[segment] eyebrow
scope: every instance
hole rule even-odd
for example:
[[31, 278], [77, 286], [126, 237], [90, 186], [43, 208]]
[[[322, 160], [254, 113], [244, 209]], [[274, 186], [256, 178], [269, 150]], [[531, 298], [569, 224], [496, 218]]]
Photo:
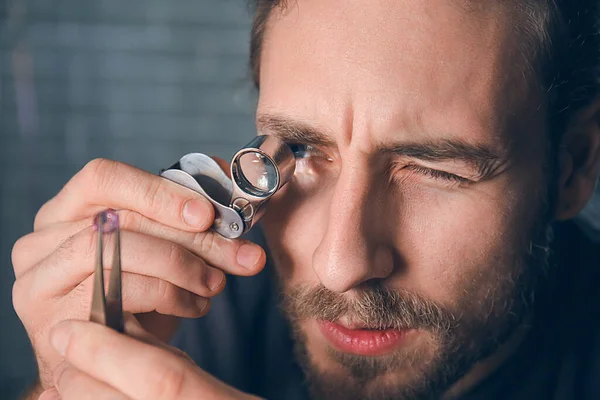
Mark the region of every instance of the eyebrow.
[[265, 131], [285, 142], [292, 143], [299, 143], [323, 147], [334, 147], [335, 143], [330, 136], [306, 123], [278, 116], [266, 114], [262, 114], [257, 119], [257, 128], [259, 132]]
[[394, 145], [380, 148], [380, 153], [392, 153], [396, 155], [430, 162], [459, 161], [464, 163], [476, 171], [479, 177], [488, 177], [496, 168], [504, 163], [507, 158], [505, 152], [501, 152], [489, 146], [468, 143], [462, 140], [450, 139], [437, 139], [432, 141], [421, 143], [410, 143]]
[[[463, 140], [442, 138], [423, 142], [385, 144], [378, 147], [377, 152], [381, 154], [389, 154], [431, 162], [459, 161], [464, 163], [476, 171], [479, 177], [486, 177], [507, 159], [507, 151], [497, 149], [491, 146], [470, 143]], [[262, 113], [257, 120], [257, 127], [260, 132], [264, 131], [288, 143], [299, 143], [324, 147], [335, 147], [335, 143], [330, 136], [308, 124], [284, 117]]]

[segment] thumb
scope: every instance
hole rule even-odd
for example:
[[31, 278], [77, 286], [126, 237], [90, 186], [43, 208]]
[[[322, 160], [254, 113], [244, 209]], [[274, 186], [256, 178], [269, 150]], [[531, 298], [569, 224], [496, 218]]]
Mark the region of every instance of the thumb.
[[124, 317], [125, 333], [130, 336], [135, 338], [141, 341], [164, 349], [176, 355], [185, 359], [195, 365], [195, 363], [187, 354], [179, 349], [165, 343], [149, 332], [145, 330], [134, 315], [128, 312], [124, 312], [123, 317]]

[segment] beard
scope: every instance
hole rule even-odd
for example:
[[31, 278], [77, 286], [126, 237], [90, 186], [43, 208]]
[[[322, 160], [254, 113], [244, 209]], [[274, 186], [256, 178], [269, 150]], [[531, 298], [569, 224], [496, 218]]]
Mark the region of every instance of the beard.
[[[537, 289], [548, 270], [552, 230], [548, 214], [549, 208], [544, 207], [545, 212], [540, 212], [533, 227], [520, 231], [528, 233], [515, 236], [511, 243], [503, 243], [496, 264], [483, 265], [479, 270], [492, 271], [481, 283], [487, 290], [465, 291], [452, 308], [437, 303], [417, 293], [387, 288], [380, 283], [366, 283], [354, 289], [352, 298], [331, 291], [321, 285], [315, 287], [303, 286], [282, 290], [282, 306], [294, 334], [296, 356], [306, 376], [312, 397], [316, 399], [376, 400], [391, 399], [438, 399], [479, 361], [493, 354], [512, 337], [517, 328], [524, 325], [531, 316]], [[327, 347], [327, 358], [336, 364], [336, 368], [325, 369], [319, 366], [310, 350], [308, 338], [300, 326], [307, 320], [336, 322], [342, 317], [372, 329], [418, 330], [428, 339], [411, 348], [402, 348], [387, 355], [372, 357], [349, 354]]]

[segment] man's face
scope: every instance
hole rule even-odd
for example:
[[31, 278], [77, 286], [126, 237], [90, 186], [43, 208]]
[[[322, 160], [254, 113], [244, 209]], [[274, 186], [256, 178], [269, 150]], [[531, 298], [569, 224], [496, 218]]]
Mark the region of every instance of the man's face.
[[494, 351], [522, 320], [535, 277], [543, 264], [531, 249], [545, 246], [545, 200], [547, 180], [543, 108], [526, 85], [525, 63], [520, 50], [524, 39], [516, 33], [515, 20], [499, 2], [477, 2], [470, 8], [458, 1], [381, 0], [377, 1], [299, 0], [283, 11], [276, 9], [270, 18], [261, 55], [260, 92], [257, 120], [260, 133], [278, 135], [296, 144], [297, 168], [293, 180], [273, 199], [263, 225], [285, 296], [285, 304], [298, 340], [298, 352], [318, 396], [348, 399], [431, 395], [449, 387], [479, 359]]

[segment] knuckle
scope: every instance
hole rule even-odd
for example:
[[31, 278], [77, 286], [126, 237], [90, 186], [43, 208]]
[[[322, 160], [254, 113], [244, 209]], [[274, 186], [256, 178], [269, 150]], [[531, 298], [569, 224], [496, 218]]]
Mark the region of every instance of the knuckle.
[[193, 243], [194, 247], [199, 249], [201, 253], [209, 253], [213, 251], [217, 245], [216, 235], [212, 232], [207, 232], [205, 233], [198, 233], [195, 238]]
[[121, 230], [126, 230], [140, 232], [142, 227], [143, 220], [141, 215], [136, 212], [128, 210], [119, 210], [119, 218]]
[[34, 218], [33, 226], [33, 230], [36, 231], [40, 230], [46, 223], [49, 217], [48, 213], [49, 213], [48, 209], [50, 208], [49, 206], [52, 202], [56, 201], [56, 197], [55, 197], [43, 204], [37, 212]]
[[33, 226], [33, 230], [35, 231], [39, 230], [42, 225], [43, 225], [43, 221], [45, 217], [44, 209], [45, 203], [36, 213], [34, 217]]
[[84, 202], [91, 199], [96, 193], [108, 190], [114, 182], [115, 176], [119, 175], [115, 170], [122, 164], [115, 161], [101, 158], [97, 158], [89, 162], [72, 178], [68, 181], [59, 194], [44, 204], [38, 211], [34, 219], [34, 231], [37, 231], [50, 221], [54, 220], [58, 202], [72, 203], [74, 199]]
[[24, 279], [18, 279], [13, 283], [12, 290], [12, 301], [13, 307], [17, 315], [23, 321], [26, 313], [27, 306], [32, 304], [31, 299], [32, 298], [26, 299], [30, 296], [26, 296], [27, 288], [23, 283]]
[[179, 245], [175, 243], [169, 242], [168, 262], [168, 266], [169, 266], [171, 270], [178, 269], [183, 265], [189, 263], [190, 254], [188, 250], [185, 249]]
[[20, 238], [15, 242], [12, 248], [11, 255], [11, 260], [15, 271], [22, 268], [22, 256], [26, 254], [28, 250], [31, 250], [29, 244], [29, 235]]
[[143, 197], [149, 211], [152, 215], [160, 214], [168, 203], [165, 198], [163, 188], [164, 182], [160, 179], [156, 179], [154, 180], [150, 180], [147, 185], [143, 190]]
[[[33, 311], [38, 305], [49, 289], [56, 282], [40, 279], [38, 271], [53, 265], [64, 267], [75, 264], [91, 272], [93, 268], [92, 263], [88, 262], [93, 256], [95, 249], [92, 233], [92, 228], [87, 228], [74, 235], [66, 238], [58, 247], [53, 254], [30, 268], [26, 271], [18, 275], [12, 287], [12, 299], [13, 307], [18, 316], [25, 322], [25, 317], [28, 313]], [[80, 285], [79, 285], [71, 291], [75, 293]]]
[[81, 180], [81, 185], [86, 188], [90, 188], [93, 190], [87, 190], [82, 194], [92, 195], [93, 192], [108, 190], [112, 184], [114, 177], [119, 175], [114, 172], [119, 167], [119, 163], [115, 161], [103, 158], [96, 158], [86, 164], [82, 170], [68, 183], [66, 188], [69, 189], [73, 185], [79, 185]]
[[35, 267], [14, 281], [11, 294], [12, 305], [15, 312], [27, 330], [32, 326], [36, 325], [47, 316], [41, 310], [48, 306], [45, 302], [46, 298], [44, 294], [43, 289], [37, 282]]
[[194, 362], [193, 359], [184, 351], [174, 346], [167, 344], [166, 347], [167, 350], [172, 353], [176, 356], [183, 359], [184, 360], [191, 363], [193, 366]]
[[170, 283], [162, 279], [158, 279], [157, 294], [158, 292], [157, 298], [158, 296], [158, 304], [163, 304], [167, 303], [171, 295], [171, 292], [172, 288]]
[[97, 158], [88, 162], [81, 170], [80, 174], [84, 175], [89, 178], [90, 176], [93, 177], [105, 175], [108, 172], [113, 171], [117, 162], [115, 161], [104, 158]]

